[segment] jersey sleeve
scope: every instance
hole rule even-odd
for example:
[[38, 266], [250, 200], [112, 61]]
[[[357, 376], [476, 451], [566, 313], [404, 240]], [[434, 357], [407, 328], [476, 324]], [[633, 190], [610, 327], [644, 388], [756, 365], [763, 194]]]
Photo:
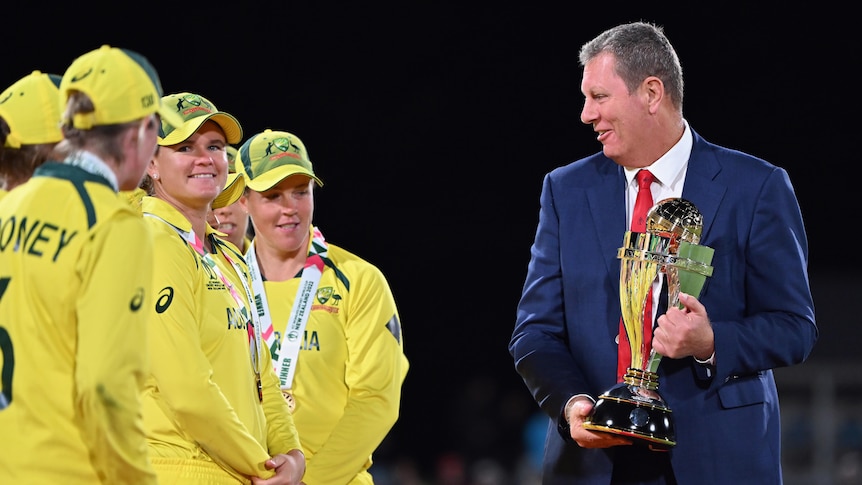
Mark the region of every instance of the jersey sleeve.
[[345, 371], [346, 384], [349, 390], [347, 404], [342, 418], [325, 444], [309, 461], [304, 480], [308, 483], [348, 483], [363, 466], [391, 429], [399, 415], [402, 384], [408, 369], [408, 362], [404, 354], [399, 316], [391, 289], [379, 269], [369, 264], [357, 273], [358, 281], [352, 282], [348, 319], [345, 330], [350, 364]]
[[149, 331], [150, 345], [153, 349], [152, 372], [159, 389], [159, 394], [171, 412], [176, 424], [186, 436], [201, 446], [213, 460], [235, 476], [244, 480], [252, 476], [268, 478], [274, 474], [262, 465], [269, 457], [268, 453], [249, 431], [237, 415], [228, 399], [213, 379], [214, 370], [202, 348], [200, 336], [202, 298], [196, 295], [207, 285], [206, 274], [199, 258], [177, 234], [163, 234], [156, 238], [156, 258], [154, 264], [154, 281], [155, 315]]
[[82, 282], [82, 292], [77, 303], [78, 325], [78, 342], [75, 375], [75, 405], [81, 427], [81, 436], [91, 451], [90, 458], [95, 470], [107, 483], [128, 484], [155, 483], [156, 477], [148, 462], [139, 393], [143, 386], [147, 368], [146, 325], [150, 300], [153, 255], [151, 236], [140, 217], [122, 212], [95, 230], [78, 263], [78, 274]]

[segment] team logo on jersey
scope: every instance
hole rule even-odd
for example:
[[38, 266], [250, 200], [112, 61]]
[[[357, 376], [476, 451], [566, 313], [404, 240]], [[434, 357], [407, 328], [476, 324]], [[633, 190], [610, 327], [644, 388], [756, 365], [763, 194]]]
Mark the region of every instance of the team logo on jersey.
[[144, 289], [139, 287], [136, 292], [133, 296], [130, 302], [130, 310], [133, 312], [137, 312], [141, 307], [143, 303], [144, 293]]
[[332, 287], [326, 287], [324, 288], [319, 288], [316, 294], [316, 298], [319, 303], [324, 304], [332, 297], [334, 292]]
[[166, 311], [171, 304], [174, 294], [174, 289], [171, 287], [166, 287], [159, 292], [159, 296], [156, 301], [155, 309], [157, 313], [162, 313]]
[[335, 292], [334, 287], [327, 287], [319, 288], [316, 293], [316, 299], [319, 304], [325, 305], [329, 302], [329, 306], [338, 306], [342, 298], [343, 297]]
[[342, 299], [342, 296], [335, 292], [334, 288], [328, 285], [327, 287], [319, 288], [315, 295], [316, 303], [312, 305], [312, 311], [323, 311], [334, 314], [339, 312], [339, 304]]

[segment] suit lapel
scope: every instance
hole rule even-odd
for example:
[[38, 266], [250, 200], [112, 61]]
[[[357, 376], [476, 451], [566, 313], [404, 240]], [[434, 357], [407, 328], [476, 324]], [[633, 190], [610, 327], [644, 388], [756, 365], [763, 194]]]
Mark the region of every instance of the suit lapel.
[[721, 165], [707, 143], [693, 131], [694, 143], [688, 165], [685, 183], [683, 190], [683, 197], [691, 202], [696, 206], [703, 216], [704, 225], [701, 237], [701, 241], [708, 236], [722, 199], [727, 190], [726, 186], [719, 184], [715, 180], [721, 170]]
[[[587, 194], [587, 199], [595, 233], [597, 235], [603, 256], [607, 262], [607, 270], [613, 278], [619, 278], [619, 264], [616, 259], [617, 250], [621, 247], [626, 229], [625, 188], [625, 178], [622, 167], [608, 159], [603, 172]], [[618, 221], [611, 224], [607, 224], [607, 220]]]

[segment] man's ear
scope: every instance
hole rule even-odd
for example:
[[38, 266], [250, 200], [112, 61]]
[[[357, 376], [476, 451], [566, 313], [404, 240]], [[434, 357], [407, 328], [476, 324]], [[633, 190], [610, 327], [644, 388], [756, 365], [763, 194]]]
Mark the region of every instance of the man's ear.
[[659, 106], [665, 95], [665, 92], [663, 83], [658, 77], [652, 76], [648, 76], [644, 81], [643, 85], [644, 93], [646, 97], [646, 101], [649, 106], [649, 110], [651, 114], [655, 114], [658, 110]]

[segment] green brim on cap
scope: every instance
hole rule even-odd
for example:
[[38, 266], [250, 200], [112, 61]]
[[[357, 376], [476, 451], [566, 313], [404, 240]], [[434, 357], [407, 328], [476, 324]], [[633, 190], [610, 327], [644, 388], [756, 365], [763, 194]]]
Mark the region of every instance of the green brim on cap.
[[213, 200], [211, 205], [212, 209], [217, 209], [229, 206], [238, 201], [244, 192], [245, 186], [245, 182], [241, 174], [235, 173], [229, 173], [227, 179], [224, 190]]

